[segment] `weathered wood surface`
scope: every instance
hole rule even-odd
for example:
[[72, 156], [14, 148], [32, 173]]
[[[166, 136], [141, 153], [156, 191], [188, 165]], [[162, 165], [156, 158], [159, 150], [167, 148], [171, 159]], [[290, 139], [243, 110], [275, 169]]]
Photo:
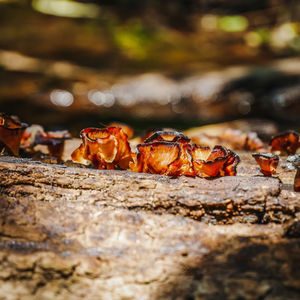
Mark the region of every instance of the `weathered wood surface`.
[[[231, 223], [237, 221], [255, 223], [266, 223], [270, 221], [284, 221], [292, 216], [299, 210], [298, 195], [292, 191], [292, 171], [286, 172], [285, 178], [289, 178], [288, 184], [283, 185], [277, 177], [261, 177], [254, 162], [244, 159], [238, 171], [239, 176], [218, 178], [211, 180], [185, 177], [175, 178], [164, 176], [121, 171], [98, 170], [83, 168], [66, 167], [62, 165], [46, 164], [29, 160], [1, 157], [0, 176], [2, 193], [15, 198], [25, 197], [32, 200], [47, 201], [55, 201], [61, 199], [65, 201], [84, 203], [94, 205], [98, 207], [125, 208], [132, 210], [147, 210], [158, 213], [167, 212], [189, 217], [209, 223]], [[285, 190], [289, 193], [287, 199], [281, 195], [281, 190]], [[281, 213], [279, 219], [272, 219], [277, 213]]]
[[[300, 196], [291, 190], [294, 171], [288, 171], [283, 162], [278, 172], [281, 179], [261, 177], [255, 164], [246, 154], [242, 154], [242, 162], [238, 170], [239, 176], [209, 180], [182, 177], [177, 179], [147, 174], [139, 174], [122, 171], [104, 171], [47, 164], [28, 160], [4, 157], [0, 159], [0, 299], [76, 299], [84, 297], [88, 299], [286, 299], [300, 299], [300, 237], [299, 208]], [[225, 225], [220, 223], [234, 223]]]

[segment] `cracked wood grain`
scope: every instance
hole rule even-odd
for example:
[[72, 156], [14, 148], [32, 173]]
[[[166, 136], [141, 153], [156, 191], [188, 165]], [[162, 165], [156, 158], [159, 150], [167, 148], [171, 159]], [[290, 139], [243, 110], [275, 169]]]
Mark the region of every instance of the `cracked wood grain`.
[[[127, 208], [133, 210], [147, 210], [159, 213], [166, 212], [186, 216], [209, 223], [232, 223], [236, 221], [256, 223], [268, 222], [273, 207], [269, 204], [275, 202], [281, 190], [280, 179], [257, 176], [242, 176], [224, 177], [211, 180], [185, 177], [173, 178], [158, 175], [135, 173], [127, 171], [118, 171], [98, 170], [67, 167], [61, 165], [45, 164], [24, 159], [0, 158], [0, 176], [2, 193], [14, 197], [24, 197], [41, 201], [53, 201], [58, 199], [81, 203], [87, 202], [100, 207]], [[279, 205], [275, 208], [281, 211], [285, 217], [293, 215], [293, 209]]]
[[251, 224], [216, 225], [212, 226], [185, 217], [168, 214], [158, 215], [145, 211], [134, 212], [126, 209], [100, 208], [89, 204], [81, 205], [68, 201], [43, 202], [22, 198], [16, 206], [12, 197], [4, 196], [1, 207], [1, 215], [5, 210], [5, 217], [0, 229], [5, 234], [0, 237], [0, 295], [9, 290], [10, 299], [35, 299], [78, 299], [84, 297], [91, 299], [177, 299], [178, 295], [183, 299], [189, 298], [200, 299], [236, 299], [240, 297], [251, 299], [296, 299], [299, 295], [299, 239], [281, 237], [285, 234], [282, 225], [276, 224], [261, 225]]
[[286, 170], [284, 164], [279, 168], [278, 175], [280, 179], [261, 177], [254, 163], [245, 156], [236, 176], [210, 180], [183, 177], [175, 179], [161, 176], [120, 171], [103, 171], [50, 164], [8, 157], [0, 157], [0, 299], [138, 299], [266, 299], [300, 299], [300, 284], [299, 195], [293, 193], [291, 184], [294, 172]]

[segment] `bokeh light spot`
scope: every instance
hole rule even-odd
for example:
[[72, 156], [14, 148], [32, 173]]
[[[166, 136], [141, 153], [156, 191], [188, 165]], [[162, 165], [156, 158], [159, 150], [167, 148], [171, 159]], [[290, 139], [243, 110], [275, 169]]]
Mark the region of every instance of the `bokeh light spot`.
[[50, 97], [51, 102], [55, 105], [64, 107], [68, 107], [72, 105], [74, 101], [74, 97], [73, 96], [70, 92], [63, 90], [56, 89], [51, 92]]

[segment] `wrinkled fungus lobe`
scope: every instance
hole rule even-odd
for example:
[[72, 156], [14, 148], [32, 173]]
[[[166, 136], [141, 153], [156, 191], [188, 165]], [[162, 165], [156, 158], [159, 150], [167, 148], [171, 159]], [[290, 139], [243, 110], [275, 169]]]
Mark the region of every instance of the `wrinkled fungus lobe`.
[[130, 169], [133, 171], [164, 175], [176, 176], [178, 169], [176, 163], [180, 158], [181, 151], [180, 147], [178, 143], [162, 142], [152, 142], [154, 143], [140, 144], [137, 146], [138, 152], [136, 155], [133, 155], [133, 161], [130, 165]]
[[188, 152], [189, 144], [190, 139], [183, 134], [175, 131], [156, 131], [143, 142], [145, 143], [137, 145], [138, 153], [133, 155], [133, 161], [130, 165], [130, 170], [137, 172], [145, 172], [164, 175], [175, 176], [185, 175], [190, 176], [194, 176], [194, 172], [192, 164], [192, 159]]
[[130, 170], [138, 172], [147, 172], [155, 174], [174, 176], [186, 175], [189, 176], [195, 176], [192, 163], [192, 158], [189, 153], [190, 143], [189, 145], [190, 139], [183, 134], [175, 131], [156, 131], [143, 142], [145, 143], [137, 145], [138, 154], [133, 154], [133, 161], [130, 165]]
[[252, 155], [258, 164], [260, 168], [261, 173], [266, 176], [273, 176], [271, 175], [275, 173], [279, 162], [279, 158], [278, 155], [273, 154], [269, 153], [253, 153]]
[[192, 154], [195, 172], [197, 176], [204, 177], [232, 176], [236, 176], [236, 168], [240, 160], [238, 155], [232, 151], [222, 146], [215, 146], [211, 151], [209, 147], [201, 147], [194, 144], [192, 146]]
[[288, 131], [286, 132], [278, 135], [272, 138], [270, 142], [270, 148], [271, 152], [278, 151], [281, 153], [286, 154], [295, 154], [299, 146], [299, 134], [293, 131]]
[[19, 150], [21, 139], [25, 130], [26, 129], [28, 125], [25, 123], [20, 122], [16, 117], [5, 115], [7, 114], [1, 113], [0, 114], [0, 150], [4, 148], [10, 155], [18, 156], [19, 154]]
[[133, 171], [172, 176], [176, 177], [182, 175], [207, 177], [230, 176], [236, 175], [236, 168], [239, 162], [238, 155], [222, 146], [215, 146], [212, 151], [209, 147], [202, 147], [194, 144], [190, 144], [190, 138], [179, 132], [173, 131], [159, 131], [155, 132], [142, 143], [137, 145], [137, 152], [131, 152], [126, 133], [119, 127], [111, 127], [103, 129], [88, 128], [81, 131], [82, 145], [72, 153], [72, 161], [87, 164], [92, 163], [97, 169], [113, 169], [116, 167]]
[[117, 122], [113, 122], [106, 126], [107, 128], [112, 127], [116, 127], [121, 128], [126, 135], [127, 135], [128, 139], [131, 139], [133, 137], [134, 133], [134, 132], [133, 128], [127, 125], [127, 124]]
[[145, 138], [144, 143], [156, 142], [160, 141], [171, 142], [188, 143], [191, 141], [189, 137], [186, 136], [182, 133], [175, 131], [156, 131], [150, 136], [146, 139]]
[[82, 143], [79, 148], [74, 151], [71, 156], [74, 162], [79, 162], [85, 164], [91, 163], [98, 169], [114, 169], [116, 165], [116, 167], [123, 169], [127, 169], [131, 160], [131, 152], [127, 137], [123, 130], [119, 127], [111, 127], [107, 128], [100, 129], [96, 128], [88, 128], [81, 131]]
[[208, 147], [202, 147], [195, 144], [190, 144], [190, 139], [182, 133], [176, 132], [158, 131], [146, 139], [144, 143], [137, 146], [138, 150], [138, 153], [133, 155], [133, 161], [130, 165], [130, 170], [138, 172], [146, 172], [156, 174], [175, 176], [185, 175], [188, 176], [212, 177], [225, 176], [232, 176], [236, 175], [236, 167], [239, 162], [239, 157], [233, 152], [221, 146], [215, 146], [213, 150]]
[[176, 130], [171, 128], [163, 128], [160, 127], [156, 128], [151, 128], [146, 130], [143, 135], [139, 137], [141, 143], [143, 143], [151, 136], [155, 133], [158, 132], [176, 132]]

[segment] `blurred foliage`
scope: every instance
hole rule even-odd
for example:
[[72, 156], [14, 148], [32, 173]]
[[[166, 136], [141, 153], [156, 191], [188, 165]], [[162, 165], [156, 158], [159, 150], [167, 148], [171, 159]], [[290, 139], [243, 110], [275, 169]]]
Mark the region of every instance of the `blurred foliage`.
[[144, 59], [148, 55], [149, 49], [157, 37], [154, 30], [150, 28], [146, 27], [138, 20], [129, 20], [131, 21], [124, 26], [116, 27], [111, 28], [114, 39], [117, 46], [125, 56], [129, 58], [139, 60]]
[[231, 0], [227, 1], [217, 0], [168, 0], [164, 1], [150, 0], [141, 1], [135, 0], [91, 1], [85, 0], [78, 1], [68, 0], [0, 0], [0, 49], [17, 51], [29, 56], [51, 59], [72, 61], [78, 64], [115, 71], [121, 73], [161, 70], [176, 74], [193, 72], [200, 69], [223, 65], [258, 62], [284, 56], [300, 55], [300, 22], [300, 5], [298, 1], [268, 0], [253, 1]]
[[[127, 76], [144, 73], [155, 72], [175, 81], [235, 65], [259, 65], [273, 62], [278, 59], [298, 57], [300, 53], [300, 2], [296, 0], [164, 0], [17, 0], [0, 0], [0, 104], [6, 102], [6, 107], [11, 107], [10, 101], [34, 100], [39, 106], [46, 98], [47, 105], [51, 105], [49, 96], [53, 90], [61, 89], [73, 94], [74, 100], [68, 109], [80, 112], [82, 103], [92, 105], [88, 99], [88, 92], [95, 90], [100, 91], [109, 89]], [[183, 107], [175, 103], [173, 110], [179, 114]], [[226, 79], [216, 76], [216, 82]], [[218, 108], [221, 116], [224, 108]], [[103, 108], [99, 105], [97, 108], [100, 112]], [[97, 115], [94, 105], [91, 109]]]
[[248, 26], [248, 19], [242, 16], [225, 16], [223, 17], [219, 18], [219, 28], [222, 30], [231, 32], [235, 32], [242, 31], [246, 30]]

